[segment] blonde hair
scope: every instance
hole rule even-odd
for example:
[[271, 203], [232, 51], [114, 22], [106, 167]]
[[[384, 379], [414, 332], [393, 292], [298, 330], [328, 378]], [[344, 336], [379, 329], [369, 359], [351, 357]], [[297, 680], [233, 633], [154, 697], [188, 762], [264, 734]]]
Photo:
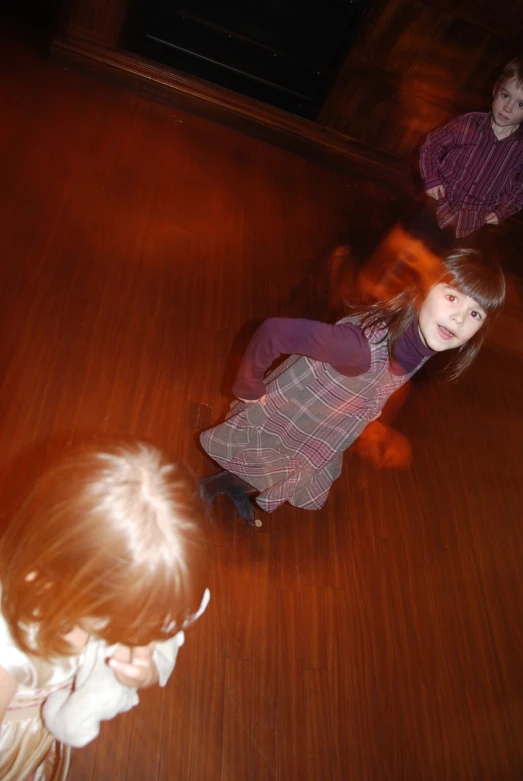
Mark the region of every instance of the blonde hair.
[[48, 658], [74, 652], [63, 637], [84, 619], [97, 619], [103, 627], [96, 634], [111, 644], [142, 645], [174, 635], [186, 619], [198, 610], [206, 584], [206, 568], [203, 530], [204, 511], [192, 479], [180, 464], [167, 462], [156, 448], [138, 443], [113, 446], [101, 449], [84, 448], [45, 473], [31, 491], [0, 542], [0, 577], [2, 588], [2, 612], [16, 641], [22, 650]]

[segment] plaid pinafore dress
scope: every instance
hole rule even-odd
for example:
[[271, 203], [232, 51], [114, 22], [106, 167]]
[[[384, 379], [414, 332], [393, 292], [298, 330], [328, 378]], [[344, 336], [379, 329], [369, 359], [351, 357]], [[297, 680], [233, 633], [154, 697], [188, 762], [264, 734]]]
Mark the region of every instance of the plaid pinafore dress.
[[[266, 378], [266, 404], [233, 402], [225, 422], [201, 433], [201, 444], [210, 457], [226, 470], [239, 476], [261, 492], [255, 499], [262, 509], [270, 512], [286, 501], [297, 507], [312, 510], [321, 508], [326, 501], [332, 482], [341, 475], [344, 451], [356, 440], [369, 422], [378, 417], [388, 398], [420, 368], [424, 360], [410, 373], [395, 374], [391, 371], [385, 329], [374, 329], [367, 333], [371, 357], [369, 371], [355, 377], [347, 377], [340, 374], [330, 365], [303, 356], [292, 355]], [[358, 322], [352, 318], [345, 318], [342, 322]]]

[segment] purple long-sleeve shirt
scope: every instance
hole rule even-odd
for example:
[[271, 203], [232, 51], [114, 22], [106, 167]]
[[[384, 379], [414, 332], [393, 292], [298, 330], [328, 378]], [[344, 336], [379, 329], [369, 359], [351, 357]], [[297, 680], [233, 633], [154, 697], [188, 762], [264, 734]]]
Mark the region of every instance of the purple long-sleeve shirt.
[[[264, 375], [273, 362], [281, 355], [299, 354], [329, 364], [339, 373], [345, 376], [357, 376], [366, 372], [370, 367], [370, 350], [368, 342], [360, 327], [352, 323], [342, 323], [333, 325], [305, 319], [271, 318], [265, 321], [254, 334], [243, 357], [233, 388], [234, 395], [243, 400], [256, 400], [265, 394]], [[423, 359], [435, 353], [423, 343], [415, 320], [399, 339], [394, 349], [392, 370], [396, 373], [413, 371]]]
[[467, 236], [482, 227], [488, 214], [495, 213], [500, 223], [523, 207], [523, 131], [521, 127], [505, 139], [498, 139], [491, 127], [492, 113], [472, 112], [458, 117], [430, 133], [420, 150], [420, 169], [425, 191], [441, 184], [445, 189], [445, 197], [438, 200], [437, 211], [438, 223], [441, 229], [456, 220], [456, 237]]

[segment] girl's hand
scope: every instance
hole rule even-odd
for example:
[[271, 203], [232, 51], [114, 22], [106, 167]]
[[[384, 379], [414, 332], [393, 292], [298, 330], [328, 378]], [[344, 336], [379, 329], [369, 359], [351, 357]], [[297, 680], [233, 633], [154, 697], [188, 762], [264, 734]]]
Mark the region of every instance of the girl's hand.
[[445, 198], [445, 189], [443, 185], [438, 185], [425, 191], [427, 195], [437, 201], [441, 198]]
[[261, 398], [254, 400], [250, 400], [242, 399], [238, 397], [240, 401], [241, 401], [248, 404], [261, 403], [263, 407], [264, 406], [266, 405], [266, 394], [264, 394]]
[[138, 688], [146, 688], [157, 684], [159, 680], [158, 671], [154, 662], [153, 657], [154, 643], [150, 643], [149, 645], [140, 647], [130, 647], [122, 645], [117, 645], [113, 652], [112, 657], [107, 661], [113, 671], [117, 680], [123, 685]]
[[396, 431], [391, 430], [390, 437], [381, 454], [381, 460], [380, 467], [390, 469], [406, 469], [410, 467], [412, 460], [412, 453], [410, 444], [407, 438], [403, 435]]
[[497, 215], [493, 212], [489, 213], [485, 219], [485, 223], [495, 225], [499, 224], [499, 219]]
[[360, 436], [353, 445], [351, 449], [358, 454], [361, 459], [369, 461], [378, 467], [391, 469], [406, 468], [410, 467], [412, 456], [410, 445], [406, 437], [393, 429], [376, 420], [369, 423]]

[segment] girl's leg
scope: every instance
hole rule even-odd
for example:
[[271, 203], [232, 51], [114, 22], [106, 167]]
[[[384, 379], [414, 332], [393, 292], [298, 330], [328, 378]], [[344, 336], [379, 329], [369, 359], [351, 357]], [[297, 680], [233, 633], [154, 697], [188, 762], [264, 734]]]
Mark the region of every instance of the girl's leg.
[[244, 481], [240, 478], [224, 470], [216, 474], [202, 478], [198, 478], [200, 497], [209, 508], [218, 495], [225, 494], [233, 503], [240, 517], [245, 520], [251, 526], [255, 526], [255, 507], [249, 499], [249, 495], [256, 493], [256, 489], [248, 483]]

